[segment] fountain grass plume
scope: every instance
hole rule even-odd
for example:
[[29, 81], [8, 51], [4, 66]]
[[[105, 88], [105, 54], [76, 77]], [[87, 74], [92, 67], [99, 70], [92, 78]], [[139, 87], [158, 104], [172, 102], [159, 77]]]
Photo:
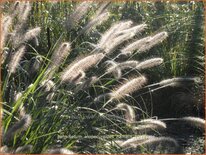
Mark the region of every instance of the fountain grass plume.
[[[98, 45], [96, 46], [104, 50], [106, 54], [109, 54], [116, 49], [117, 46], [123, 43], [123, 42], [132, 38], [138, 33], [145, 29], [146, 25], [144, 24], [132, 27], [133, 28], [129, 28], [131, 27], [131, 22], [130, 21], [119, 23], [115, 25], [114, 24], [114, 29], [112, 26], [111, 31], [106, 32], [101, 39]], [[124, 25], [121, 27], [119, 26]]]
[[132, 125], [136, 120], [135, 116], [135, 112], [133, 108], [131, 108], [133, 107], [125, 103], [119, 103], [116, 107], [115, 109], [117, 109], [125, 111], [125, 118], [126, 122], [128, 125]]
[[31, 6], [29, 1], [24, 1], [26, 2], [20, 2], [20, 4], [18, 8], [19, 9], [18, 13], [17, 17], [18, 15], [18, 22], [19, 24], [23, 24], [27, 21], [29, 14], [31, 10]]
[[5, 152], [5, 154], [9, 153], [9, 148], [5, 145], [3, 146], [1, 146], [0, 149], [0, 153], [4, 154]]
[[165, 40], [168, 36], [168, 33], [166, 32], [161, 32], [157, 34], [149, 38], [150, 39], [138, 49], [138, 53], [140, 53], [146, 51], [150, 49], [156, 45], [160, 43]]
[[136, 69], [140, 70], [155, 67], [153, 66], [157, 66], [163, 63], [163, 59], [161, 58], [151, 58], [153, 59], [149, 59], [139, 63], [136, 67]]
[[192, 78], [193, 77], [176, 77], [178, 78], [173, 78], [160, 81], [158, 84], [161, 86], [169, 85], [170, 86], [178, 86], [183, 82], [188, 82], [199, 83], [200, 82], [200, 78], [196, 77]]
[[61, 77], [60, 77], [62, 82], [70, 82], [74, 81], [75, 78], [76, 80], [77, 75], [78, 77], [80, 73], [83, 72], [87, 71], [90, 68], [97, 64], [104, 56], [104, 54], [102, 53], [97, 53], [99, 54], [94, 54], [81, 58], [82, 59], [77, 58], [74, 62], [64, 69], [61, 75]]
[[137, 40], [134, 42], [128, 45], [124, 48], [121, 50], [121, 54], [127, 55], [131, 55], [133, 52], [137, 50], [137, 53], [140, 53], [145, 52], [150, 49], [154, 46], [160, 43], [168, 37], [168, 36], [167, 32], [161, 32], [157, 34], [156, 35], [143, 38], [139, 40]]
[[174, 138], [166, 137], [153, 137], [149, 138], [149, 139], [142, 142], [138, 144], [133, 146], [134, 147], [142, 147], [151, 148], [157, 146], [161, 145], [159, 144], [165, 144], [163, 145], [167, 144], [172, 146], [173, 147], [173, 151], [172, 149], [171, 153], [175, 153], [179, 148], [179, 144], [178, 143]]
[[51, 80], [45, 79], [47, 80], [45, 80], [41, 82], [41, 86], [43, 87], [45, 92], [48, 92], [54, 89], [55, 85], [55, 83]]
[[128, 82], [126, 82], [113, 90], [110, 94], [111, 99], [109, 100], [114, 100], [114, 99], [118, 100], [124, 97], [125, 96], [130, 94], [137, 90], [141, 89], [143, 86], [144, 85], [145, 85], [147, 81], [146, 77], [142, 76], [138, 77], [132, 79], [129, 79]]
[[190, 117], [192, 116], [188, 117], [183, 117], [179, 119], [182, 121], [184, 121], [192, 126], [199, 128], [204, 131], [205, 129], [205, 120], [201, 118], [195, 117]]
[[159, 120], [153, 119], [143, 119], [145, 120], [141, 120], [140, 123], [143, 124], [153, 124], [161, 127], [162, 128], [167, 128], [166, 124], [163, 122]]
[[144, 31], [146, 27], [147, 29], [147, 25], [146, 24], [142, 24], [140, 25], [134, 26], [128, 29], [123, 30], [118, 32], [117, 34], [121, 34], [132, 33], [137, 34], [143, 31], [143, 29]]
[[26, 114], [26, 115], [21, 118], [23, 119], [21, 119], [16, 123], [12, 126], [11, 126], [3, 137], [4, 141], [8, 141], [7, 142], [11, 140], [12, 140], [12, 139], [16, 133], [22, 131], [22, 130], [26, 130], [29, 126], [31, 123], [31, 116], [28, 114]]
[[16, 149], [14, 153], [16, 154], [19, 153], [28, 153], [32, 151], [33, 147], [32, 145], [23, 145], [25, 146], [21, 146]]
[[136, 68], [139, 63], [138, 61], [133, 60], [127, 61], [120, 63], [119, 63], [112, 61], [108, 60], [110, 61], [105, 62], [109, 64], [109, 66], [106, 71], [107, 75], [108, 73], [112, 73], [116, 79], [120, 79], [122, 75], [122, 70], [130, 68]]
[[39, 27], [35, 27], [37, 28], [34, 28], [30, 30], [28, 30], [25, 34], [23, 41], [24, 42], [28, 41], [36, 37], [40, 34], [41, 30], [41, 28]]
[[118, 36], [117, 32], [118, 33], [120, 31], [130, 28], [133, 22], [131, 21], [126, 21], [122, 22], [118, 22], [114, 24], [114, 25], [110, 27], [110, 29], [105, 32], [102, 36], [97, 45], [97, 48], [103, 49], [103, 50], [108, 46], [110, 46], [107, 44], [110, 44], [112, 40]]
[[82, 2], [76, 6], [75, 10], [73, 12], [68, 18], [66, 22], [66, 25], [67, 29], [71, 30], [72, 29], [77, 25], [80, 21], [87, 13], [92, 2], [87, 1], [83, 1], [85, 2]]
[[48, 154], [77, 154], [72, 151], [65, 148], [56, 148], [54, 149], [50, 149], [45, 152]]
[[129, 148], [127, 147], [131, 148], [130, 147], [138, 145], [138, 144], [150, 139], [154, 138], [154, 136], [148, 135], [143, 135], [139, 136], [136, 136], [129, 139], [120, 144], [121, 147], [124, 148]]
[[93, 29], [97, 26], [108, 20], [110, 15], [109, 12], [104, 12], [106, 13], [103, 13], [99, 15], [96, 17], [95, 17], [89, 21], [89, 23], [85, 26], [83, 28], [80, 32], [80, 34], [87, 33], [85, 34], [89, 34], [91, 31]]
[[[146, 44], [146, 43], [150, 38], [151, 37], [146, 37], [142, 39], [140, 39], [134, 42], [129, 44], [125, 47], [122, 49], [121, 50], [121, 54], [126, 55], [131, 55], [135, 50], [140, 49], [142, 45]], [[140, 54], [140, 51], [137, 52], [139, 52]], [[143, 52], [142, 50], [141, 53], [142, 51]]]
[[106, 46], [105, 46], [104, 50], [106, 54], [109, 54], [113, 52], [117, 47], [117, 46], [121, 44], [127, 40], [128, 40], [135, 36], [135, 33], [131, 32], [130, 33], [126, 33], [116, 37], [112, 40], [105, 43]]
[[108, 148], [116, 147], [120, 147], [124, 141], [122, 140], [113, 140], [115, 141], [110, 141], [105, 143], [104, 146]]
[[94, 16], [94, 18], [107, 11], [107, 10], [111, 3], [111, 1], [106, 1], [104, 2], [99, 2], [98, 8]]
[[1, 23], [1, 41], [0, 39], [1, 43], [1, 47], [3, 48], [7, 39], [8, 35], [9, 29], [12, 23], [12, 18], [9, 16], [4, 16], [2, 17], [3, 21]]
[[14, 73], [15, 73], [20, 61], [21, 61], [22, 58], [25, 52], [25, 46], [21, 46], [14, 54], [11, 59], [8, 65], [8, 68], [9, 76]]
[[10, 13], [12, 17], [14, 17], [19, 13], [20, 9], [21, 2], [19, 1], [15, 1], [10, 10]]
[[65, 58], [66, 59], [70, 53], [71, 49], [71, 46], [69, 42], [63, 42], [58, 49], [54, 51], [51, 57], [51, 64], [50, 66], [51, 68], [55, 67], [59, 67], [62, 62], [62, 60], [63, 62]]
[[163, 122], [159, 120], [149, 119], [143, 119], [145, 120], [141, 120], [140, 123], [139, 121], [140, 125], [135, 126], [132, 128], [135, 132], [142, 133], [146, 133], [152, 131], [157, 131], [162, 130], [167, 128], [166, 124]]

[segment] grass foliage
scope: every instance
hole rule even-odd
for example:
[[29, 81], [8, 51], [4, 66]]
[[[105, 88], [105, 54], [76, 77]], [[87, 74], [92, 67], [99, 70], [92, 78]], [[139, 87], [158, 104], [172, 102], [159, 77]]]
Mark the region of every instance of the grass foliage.
[[[108, 2], [35, 2], [31, 3], [15, 1], [2, 3], [3, 18], [1, 24], [2, 31], [1, 36], [2, 59], [1, 66], [2, 83], [1, 87], [3, 101], [2, 128], [3, 140], [0, 152], [5, 153], [48, 153], [53, 154], [98, 153], [178, 153], [182, 148], [173, 137], [166, 137], [161, 134], [167, 129], [167, 123], [162, 120], [154, 117], [152, 95], [160, 90], [185, 88], [191, 94], [199, 99], [197, 107], [203, 106], [201, 96], [205, 86], [200, 87], [204, 82], [204, 59], [203, 6], [202, 2], [180, 2], [176, 3], [158, 2], [124, 2], [120, 3]], [[205, 120], [198, 117], [187, 117], [171, 118], [171, 120], [180, 121], [190, 125], [203, 131]], [[166, 100], [159, 97], [158, 102], [162, 103]]]

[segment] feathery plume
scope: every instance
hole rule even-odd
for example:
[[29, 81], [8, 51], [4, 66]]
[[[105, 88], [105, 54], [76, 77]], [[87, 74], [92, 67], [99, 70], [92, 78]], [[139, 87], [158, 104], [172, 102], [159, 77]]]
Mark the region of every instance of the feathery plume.
[[15, 102], [20, 98], [22, 97], [22, 92], [17, 92], [16, 94], [15, 92], [14, 102]]
[[46, 151], [46, 153], [51, 154], [76, 154], [72, 151], [64, 148], [60, 148], [56, 149], [51, 149]]
[[23, 38], [22, 42], [25, 42], [30, 40], [36, 37], [40, 34], [41, 28], [39, 27], [35, 28], [34, 28], [25, 33], [24, 40]]
[[107, 69], [106, 73], [112, 73], [116, 79], [120, 79], [122, 74], [121, 71], [125, 69], [132, 68], [136, 68], [139, 63], [138, 61], [132, 60], [130, 61], [124, 61], [126, 62], [119, 63], [112, 61], [107, 61], [107, 63], [111, 64]]
[[122, 140], [113, 140], [115, 141], [110, 141], [105, 143], [104, 146], [108, 148], [115, 147], [113, 146], [117, 147], [120, 147], [124, 141]]
[[71, 49], [71, 47], [70, 43], [66, 42], [65, 42], [63, 43], [62, 43], [60, 47], [55, 51], [54, 52], [51, 57], [51, 63], [48, 68], [45, 74], [47, 74], [47, 79], [51, 79], [56, 70], [57, 70], [64, 59], [66, 59], [70, 53]]
[[102, 50], [106, 49], [114, 38], [117, 37], [117, 32], [130, 28], [132, 24], [132, 21], [123, 21], [125, 22], [120, 22], [116, 23], [108, 30], [103, 34], [97, 45], [97, 48], [104, 49]]
[[83, 90], [89, 87], [97, 81], [98, 81], [98, 78], [95, 76], [93, 76], [83, 82], [80, 86], [76, 88], [76, 91]]
[[130, 39], [135, 36], [135, 34], [131, 32], [130, 33], [126, 33], [122, 35], [115, 37], [113, 40], [106, 42], [105, 46], [106, 45], [105, 49], [104, 47], [104, 52], [107, 54], [109, 54], [115, 50], [117, 46], [118, 46], [125, 41], [129, 39]]
[[161, 32], [157, 34], [152, 37], [148, 40], [149, 41], [145, 43], [147, 44], [145, 44], [138, 49], [138, 53], [149, 50], [150, 49], [156, 45], [160, 43], [168, 37], [168, 33], [166, 32]]
[[0, 149], [0, 153], [9, 153], [9, 148], [5, 145], [3, 146], [1, 146]]
[[157, 66], [163, 63], [163, 59], [161, 58], [151, 58], [153, 59], [149, 59], [139, 63], [136, 67], [136, 69], [140, 70], [155, 67], [153, 66]]
[[130, 94], [139, 89], [143, 87], [142, 86], [147, 82], [147, 79], [143, 76], [139, 76], [141, 77], [134, 78], [130, 80], [124, 84], [120, 86], [110, 93], [111, 100], [116, 99], [118, 100], [122, 98], [126, 95]]
[[110, 97], [110, 93], [105, 93], [103, 94], [102, 94], [96, 97], [94, 100], [95, 103], [105, 100], [109, 99]]
[[55, 83], [51, 80], [47, 80], [49, 79], [45, 80], [41, 82], [41, 86], [43, 87], [45, 92], [48, 92], [54, 89]]
[[87, 13], [90, 6], [92, 2], [85, 1], [77, 5], [74, 11], [68, 18], [66, 22], [66, 27], [69, 29], [73, 29], [86, 14]]
[[146, 37], [136, 41], [131, 44], [130, 44], [121, 50], [121, 54], [127, 55], [131, 55], [136, 49], [138, 54], [139, 53], [145, 52], [150, 49], [154, 46], [160, 43], [168, 37], [168, 36], [167, 32], [161, 32], [153, 36]]
[[1, 47], [3, 48], [7, 39], [9, 28], [12, 23], [12, 18], [9, 16], [3, 16], [3, 20], [1, 24], [1, 30], [2, 28], [1, 33]]
[[15, 73], [20, 61], [21, 61], [22, 58], [25, 52], [25, 46], [21, 46], [18, 50], [18, 52], [17, 50], [13, 56], [12, 56], [11, 60], [8, 65], [9, 75], [12, 75], [10, 74]]
[[177, 77], [179, 78], [175, 78], [163, 80], [158, 83], [160, 86], [165, 86], [166, 85], [173, 86], [177, 86], [182, 85], [180, 84], [184, 82], [188, 82], [199, 83], [200, 81], [201, 80], [197, 77], [193, 78], [189, 77]]
[[184, 121], [189, 124], [198, 128], [199, 128], [204, 131], [205, 129], [205, 120], [197, 117], [182, 117], [184, 118], [180, 118], [180, 120]]
[[60, 79], [61, 77], [62, 82], [70, 82], [75, 81], [75, 79], [79, 76], [81, 72], [85, 72], [86, 71], [90, 68], [97, 64], [104, 56], [104, 54], [100, 53], [98, 54], [93, 54], [83, 58], [79, 60], [78, 59], [73, 63], [66, 68], [62, 73]]
[[133, 137], [127, 140], [120, 144], [121, 147], [124, 148], [125, 148], [138, 145], [138, 144], [143, 142], [152, 138], [154, 138], [154, 136], [146, 135], [143, 135], [139, 136]]
[[133, 108], [131, 108], [133, 107], [125, 103], [119, 103], [116, 107], [116, 109], [124, 110], [125, 112], [125, 118], [128, 125], [130, 125], [136, 121], [135, 116], [135, 112]]
[[20, 10], [20, 4], [21, 6], [20, 2], [21, 3], [20, 1], [15, 1], [15, 2], [12, 7], [11, 10], [11, 12], [10, 13], [13, 18], [18, 14]]
[[172, 146], [173, 150], [172, 148], [171, 153], [175, 153], [179, 148], [179, 144], [178, 143], [175, 139], [168, 137], [153, 137], [149, 138], [149, 139], [142, 142], [138, 144], [133, 146], [134, 147], [142, 147], [142, 146], [150, 149], [158, 145], [163, 144], [163, 145], [168, 144], [170, 146]]
[[19, 24], [24, 24], [28, 18], [29, 14], [31, 10], [31, 7], [30, 2], [20, 2], [19, 9], [18, 20]]
[[101, 24], [107, 20], [108, 20], [110, 14], [108, 13], [110, 12], [106, 12], [104, 13], [103, 13], [92, 19], [91, 19], [87, 25], [83, 27], [83, 28], [80, 33], [80, 34], [87, 33], [87, 34], [91, 32], [91, 30], [95, 28], [97, 26]]
[[[142, 46], [148, 42], [151, 37], [145, 37], [145, 38], [138, 40], [128, 45], [124, 48], [121, 50], [121, 54], [126, 55], [130, 55], [136, 50], [140, 48], [142, 47], [140, 46]], [[139, 51], [138, 51], [139, 54], [141, 52]], [[142, 52], [143, 52], [145, 51], [140, 51]]]
[[134, 130], [138, 132], [139, 133], [146, 133], [152, 131], [157, 131], [161, 130], [166, 129], [166, 124], [163, 122], [159, 120], [150, 119], [146, 119], [144, 120], [140, 120], [142, 121], [138, 122], [142, 124], [132, 128]]
[[140, 123], [145, 124], [152, 124], [160, 126], [162, 128], [166, 128], [166, 124], [163, 122], [159, 120], [151, 119], [143, 119], [145, 120], [141, 120]]
[[135, 26], [125, 30], [120, 31], [116, 34], [123, 34], [130, 33], [134, 33], [134, 35], [139, 33], [143, 31], [143, 29], [144, 31], [147, 26], [146, 24], [141, 24], [136, 26]]
[[16, 123], [10, 128], [9, 129], [6, 133], [4, 137], [4, 140], [7, 141], [11, 140], [13, 138], [14, 134], [23, 130], [26, 130], [29, 126], [31, 123], [31, 116], [28, 114], [26, 115], [20, 120]]
[[95, 14], [94, 18], [105, 12], [111, 3], [111, 1], [104, 1], [106, 2], [101, 2], [99, 3], [99, 7]]
[[15, 151], [14, 153], [28, 153], [32, 151], [33, 146], [31, 145], [23, 145], [25, 146], [18, 147]]
[[65, 42], [63, 43], [62, 43], [58, 50], [54, 51], [53, 55], [52, 53], [51, 61], [52, 65], [57, 66], [65, 59], [66, 59], [69, 54], [71, 50], [71, 46], [69, 42]]
[[31, 78], [32, 77], [35, 75], [36, 75], [36, 74], [39, 70], [41, 66], [43, 61], [42, 57], [38, 55], [39, 56], [36, 56], [29, 60], [29, 68], [28, 72]]

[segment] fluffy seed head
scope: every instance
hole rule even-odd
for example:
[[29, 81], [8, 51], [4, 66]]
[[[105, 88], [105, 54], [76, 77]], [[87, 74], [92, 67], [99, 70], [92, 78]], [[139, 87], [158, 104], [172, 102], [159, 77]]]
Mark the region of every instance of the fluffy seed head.
[[149, 138], [149, 139], [142, 142], [137, 145], [134, 145], [134, 147], [142, 147], [142, 146], [147, 148], [150, 149], [156, 146], [161, 144], [165, 146], [166, 145], [167, 147], [164, 147], [168, 149], [168, 147], [169, 146], [170, 146], [169, 148], [171, 149], [170, 151], [171, 153], [175, 153], [178, 150], [179, 146], [178, 142], [174, 139], [169, 137], [153, 137]]
[[147, 132], [166, 129], [166, 124], [163, 122], [159, 120], [149, 119], [145, 119], [143, 120], [142, 120], [138, 123], [142, 123], [141, 124], [135, 127], [133, 127], [133, 130], [137, 131], [139, 133], [147, 133]]
[[146, 51], [150, 49], [156, 45], [160, 43], [168, 37], [168, 36], [167, 32], [161, 32], [151, 37], [150, 38], [144, 45], [143, 43], [143, 47], [142, 45], [138, 50], [138, 52], [141, 52]]
[[185, 122], [190, 124], [191, 125], [199, 128], [203, 130], [204, 132], [205, 128], [205, 120], [197, 117], [184, 117], [179, 120], [185, 121]]
[[127, 61], [120, 63], [119, 63], [112, 61], [106, 61], [111, 64], [107, 69], [106, 73], [112, 73], [113, 75], [116, 79], [120, 79], [122, 76], [122, 70], [130, 68], [135, 68], [138, 64], [140, 62], [136, 61], [130, 60], [132, 61]]
[[85, 72], [86, 71], [90, 68], [97, 64], [104, 56], [104, 54], [100, 53], [98, 54], [93, 54], [85, 57], [79, 60], [78, 58], [74, 63], [73, 63], [66, 68], [62, 73], [60, 79], [61, 77], [62, 82], [70, 82], [75, 81], [73, 80], [77, 78], [76, 77], [80, 75], [81, 72]]
[[27, 32], [26, 32], [23, 42], [29, 41], [30, 40], [36, 37], [40, 34], [41, 28], [39, 27], [35, 28], [34, 28], [30, 30]]
[[91, 4], [91, 2], [85, 1], [77, 5], [74, 11], [68, 18], [66, 22], [66, 25], [68, 29], [71, 29], [75, 27], [86, 14], [87, 13], [89, 8]]
[[147, 26], [146, 24], [140, 24], [142, 25], [138, 25], [128, 29], [120, 31], [120, 32], [117, 33], [119, 34], [124, 34], [129, 33], [133, 33], [134, 35], [143, 31]]
[[25, 23], [28, 18], [29, 14], [31, 10], [31, 6], [29, 2], [20, 2], [19, 9], [18, 20], [19, 18], [19, 23]]
[[60, 47], [55, 51], [54, 52], [51, 58], [51, 61], [52, 65], [57, 66], [59, 66], [64, 59], [67, 58], [67, 57], [69, 54], [71, 50], [71, 46], [70, 43], [66, 42], [62, 43]]
[[177, 77], [177, 78], [168, 79], [160, 81], [159, 84], [161, 86], [169, 85], [170, 86], [177, 86], [181, 85], [182, 82], [192, 82], [196, 83], [200, 82], [199, 78], [183, 77], [185, 78], [181, 77]]
[[130, 26], [131, 28], [132, 22], [133, 21], [123, 21], [125, 22], [120, 22], [116, 23], [108, 30], [103, 34], [97, 46], [98, 48], [105, 49], [109, 46], [110, 46], [111, 42], [113, 42], [113, 39], [117, 37], [118, 36], [118, 32], [129, 28]]
[[151, 58], [153, 59], [149, 59], [139, 63], [136, 67], [136, 69], [140, 70], [155, 67], [153, 66], [157, 66], [163, 63], [163, 59], [161, 58]]
[[3, 20], [1, 24], [1, 30], [2, 28], [1, 33], [1, 48], [3, 48], [7, 39], [8, 33], [9, 28], [12, 22], [12, 18], [9, 16], [3, 16]]
[[143, 119], [145, 120], [141, 120], [140, 123], [145, 124], [152, 124], [160, 126], [162, 128], [166, 128], [166, 124], [163, 122], [159, 120], [151, 119]]
[[28, 115], [23, 116], [22, 119], [15, 124], [10, 128], [9, 129], [6, 133], [4, 137], [4, 140], [7, 141], [12, 140], [13, 137], [15, 133], [22, 131], [22, 130], [26, 130], [29, 126], [31, 123], [31, 116], [27, 114]]
[[116, 108], [117, 109], [124, 110], [125, 112], [125, 118], [128, 125], [129, 125], [135, 122], [136, 121], [135, 116], [135, 112], [133, 108], [131, 108], [133, 107], [125, 103], [121, 103], [117, 105]]
[[[124, 48], [121, 50], [121, 54], [126, 55], [131, 55], [135, 50], [139, 49], [145, 44], [149, 41], [150, 37], [145, 37], [145, 38], [138, 40], [128, 45]], [[140, 51], [137, 52], [139, 52], [140, 54]], [[142, 50], [141, 53], [142, 51], [143, 52]]]
[[137, 90], [142, 88], [143, 86], [147, 81], [147, 79], [143, 76], [139, 76], [141, 77], [134, 78], [130, 80], [124, 84], [115, 89], [114, 91], [110, 93], [110, 96], [112, 100], [115, 99], [119, 100], [120, 99], [124, 97], [124, 96], [132, 93]]
[[19, 147], [15, 150], [15, 154], [20, 153], [28, 153], [32, 151], [33, 146], [31, 145], [25, 145], [20, 147]]
[[42, 81], [41, 86], [44, 87], [44, 91], [48, 92], [54, 89], [55, 83], [51, 80], [47, 80], [49, 79]]
[[46, 153], [51, 154], [76, 154], [72, 151], [64, 148], [58, 148], [56, 149], [51, 149], [47, 151], [46, 152]]
[[138, 145], [138, 144], [143, 142], [149, 139], [154, 138], [154, 136], [144, 135], [139, 136], [133, 137], [127, 140], [120, 144], [122, 145], [119, 145], [123, 148], [125, 148]]
[[18, 51], [17, 50], [13, 56], [12, 56], [11, 60], [8, 65], [9, 75], [12, 75], [10, 74], [15, 73], [20, 61], [21, 61], [22, 58], [25, 52], [25, 46], [21, 46]]
[[108, 13], [110, 12], [106, 12], [104, 13], [103, 13], [98, 16], [94, 18], [82, 29], [81, 33], [85, 33], [83, 32], [88, 33], [90, 33], [92, 29], [93, 29], [97, 26], [101, 24], [105, 21], [108, 20], [110, 14]]

